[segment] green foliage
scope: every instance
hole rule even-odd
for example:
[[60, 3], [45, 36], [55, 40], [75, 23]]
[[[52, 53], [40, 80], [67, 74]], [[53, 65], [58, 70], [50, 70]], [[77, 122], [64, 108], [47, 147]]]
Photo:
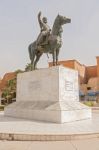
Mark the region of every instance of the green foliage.
[[85, 101], [84, 104], [90, 107], [94, 106], [94, 102], [92, 101]]
[[2, 98], [3, 98], [8, 102], [6, 103], [11, 103], [13, 98], [17, 97], [16, 96], [16, 78], [9, 80], [7, 84], [7, 87], [3, 90], [2, 94]]
[[16, 78], [9, 80], [7, 86], [10, 90], [15, 90], [16, 88]]
[[[17, 78], [17, 74], [25, 72], [19, 69], [15, 71], [16, 76], [14, 76], [16, 77], [10, 80], [8, 80], [6, 88], [4, 89], [3, 90], [1, 97], [4, 98], [4, 103], [8, 103], [7, 104], [11, 103], [13, 98], [16, 98], [16, 90]], [[29, 64], [27, 64], [25, 70], [26, 71], [28, 71], [29, 70], [31, 65]]]
[[26, 72], [31, 71], [31, 67], [32, 67], [30, 63], [28, 63], [25, 68], [25, 70]]
[[23, 73], [25, 71], [23, 71], [19, 69], [15, 71], [16, 75], [19, 73]]
[[6, 98], [9, 94], [9, 90], [8, 89], [4, 89], [2, 93], [2, 97], [6, 99]]
[[4, 109], [4, 105], [0, 105], [0, 111], [3, 111]]

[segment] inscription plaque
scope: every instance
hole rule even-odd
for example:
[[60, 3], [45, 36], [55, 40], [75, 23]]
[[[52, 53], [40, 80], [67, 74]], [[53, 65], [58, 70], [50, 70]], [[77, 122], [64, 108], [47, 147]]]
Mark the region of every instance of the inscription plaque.
[[68, 91], [73, 91], [74, 89], [74, 84], [70, 81], [66, 81], [65, 79], [65, 90]]
[[33, 81], [29, 82], [29, 89], [31, 90], [35, 90], [40, 89], [41, 85], [39, 81]]

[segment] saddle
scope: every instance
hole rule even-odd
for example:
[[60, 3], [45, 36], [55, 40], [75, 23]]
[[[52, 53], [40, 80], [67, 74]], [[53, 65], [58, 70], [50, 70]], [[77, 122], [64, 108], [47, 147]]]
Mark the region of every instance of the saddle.
[[48, 41], [49, 34], [48, 36], [44, 36], [43, 39], [44, 42], [38, 43], [37, 42], [36, 48], [39, 54], [41, 51], [41, 53], [44, 52], [44, 47], [49, 44], [49, 39]]

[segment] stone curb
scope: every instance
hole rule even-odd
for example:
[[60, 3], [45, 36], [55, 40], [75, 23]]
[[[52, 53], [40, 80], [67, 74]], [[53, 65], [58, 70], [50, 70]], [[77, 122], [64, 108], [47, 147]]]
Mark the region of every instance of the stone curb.
[[64, 135], [41, 135], [37, 134], [39, 135], [25, 134], [21, 134], [7, 133], [0, 133], [0, 140], [16, 141], [66, 141], [75, 140], [90, 139], [95, 138], [99, 138], [99, 133], [95, 133], [83, 134], [78, 134]]

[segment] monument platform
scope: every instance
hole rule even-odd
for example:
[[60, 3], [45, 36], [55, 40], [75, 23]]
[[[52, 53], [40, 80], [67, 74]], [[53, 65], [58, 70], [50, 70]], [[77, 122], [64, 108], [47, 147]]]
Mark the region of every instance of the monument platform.
[[78, 72], [74, 70], [61, 66], [58, 66], [54, 67], [48, 68], [19, 74], [17, 80], [17, 93], [16, 102], [12, 104], [11, 104], [5, 108], [5, 116], [9, 116], [13, 117], [22, 118], [47, 122], [51, 122], [60, 123], [69, 122], [77, 120], [86, 119], [91, 118], [91, 109], [88, 107], [84, 105], [79, 102], [79, 97], [78, 76]]
[[0, 140], [6, 140], [25, 141], [62, 141], [73, 140], [86, 139], [90, 139], [99, 138], [99, 110], [96, 110], [92, 112], [92, 118], [90, 119], [83, 120], [71, 122], [66, 123], [62, 124], [51, 123], [36, 121], [32, 121], [24, 119], [15, 118], [4, 116], [4, 113], [0, 113]]

